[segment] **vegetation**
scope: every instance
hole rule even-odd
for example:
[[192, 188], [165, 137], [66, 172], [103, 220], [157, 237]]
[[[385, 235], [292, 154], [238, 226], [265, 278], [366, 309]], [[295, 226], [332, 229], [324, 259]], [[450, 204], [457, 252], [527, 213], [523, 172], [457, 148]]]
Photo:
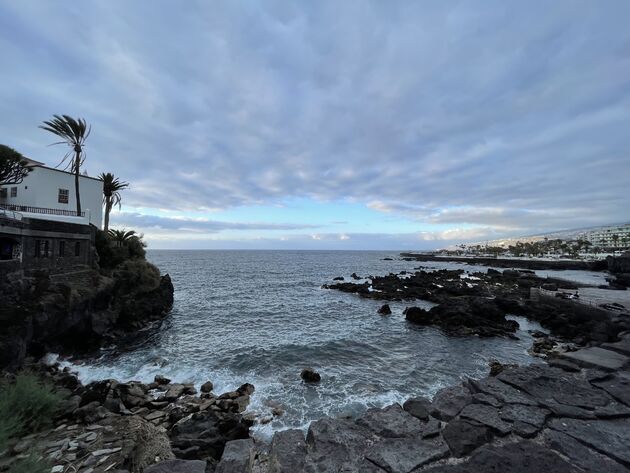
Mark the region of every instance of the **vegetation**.
[[97, 231], [95, 244], [97, 252], [99, 256], [99, 265], [104, 269], [112, 269], [126, 261], [132, 259], [144, 259], [146, 253], [145, 249], [146, 245], [143, 239], [143, 235], [136, 234], [135, 231], [115, 230], [110, 230], [109, 232]]
[[19, 152], [8, 146], [0, 144], [0, 185], [20, 184], [31, 169], [28, 165], [25, 157]]
[[160, 282], [160, 273], [157, 267], [145, 260], [136, 258], [127, 260], [115, 268], [116, 280], [124, 287], [133, 287], [139, 292], [148, 292], [158, 287]]
[[51, 466], [47, 461], [43, 459], [38, 457], [35, 453], [31, 453], [28, 457], [19, 460], [10, 466], [9, 473], [49, 473], [51, 470]]
[[591, 242], [581, 239], [573, 240], [551, 239], [546, 238], [538, 241], [524, 242], [517, 242], [513, 245], [505, 247], [499, 246], [467, 245], [463, 244], [459, 246], [458, 254], [491, 255], [496, 257], [500, 256], [531, 257], [542, 257], [546, 255], [551, 255], [571, 257], [576, 257], [581, 253], [590, 251], [601, 250], [598, 248], [594, 248]]
[[24, 372], [17, 375], [13, 383], [5, 380], [0, 385], [0, 451], [5, 450], [8, 440], [34, 432], [46, 426], [50, 425], [60, 405], [61, 397], [55, 392], [51, 386], [41, 380], [35, 374]]
[[126, 182], [121, 181], [111, 173], [101, 173], [99, 177], [103, 182], [103, 203], [105, 207], [104, 226], [104, 230], [107, 234], [109, 230], [109, 217], [112, 207], [118, 205], [119, 209], [121, 205], [121, 198], [120, 191], [125, 189], [130, 185]]
[[65, 155], [60, 164], [63, 164], [70, 155], [74, 152], [74, 157], [69, 164], [75, 176], [75, 184], [76, 206], [77, 216], [81, 216], [81, 208], [79, 182], [80, 168], [85, 158], [83, 150], [86, 140], [90, 134], [91, 128], [83, 118], [75, 119], [67, 115], [53, 115], [53, 119], [48, 121], [44, 121], [40, 128], [50, 132], [61, 138], [63, 140], [52, 144], [67, 144], [72, 149]]

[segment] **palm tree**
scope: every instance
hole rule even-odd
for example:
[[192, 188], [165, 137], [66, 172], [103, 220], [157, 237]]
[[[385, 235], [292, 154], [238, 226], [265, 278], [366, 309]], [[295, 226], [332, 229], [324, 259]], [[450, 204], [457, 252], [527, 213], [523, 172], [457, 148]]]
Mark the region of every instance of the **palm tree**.
[[121, 181], [111, 173], [101, 173], [99, 177], [103, 182], [103, 203], [105, 207], [104, 230], [107, 233], [109, 229], [109, 218], [110, 212], [113, 206], [118, 205], [120, 210], [121, 204], [121, 197], [120, 192], [130, 185], [126, 182]]
[[67, 115], [53, 115], [53, 120], [45, 121], [38, 127], [56, 135], [63, 140], [52, 144], [66, 144], [72, 148], [62, 159], [61, 164], [74, 152], [74, 158], [71, 162], [70, 166], [74, 173], [75, 177], [75, 187], [77, 216], [81, 216], [81, 208], [79, 182], [80, 171], [80, 167], [84, 159], [83, 148], [91, 130], [83, 118], [75, 119]]
[[126, 232], [125, 229], [119, 230], [115, 230], [113, 229], [108, 231], [109, 237], [116, 241], [118, 248], [126, 244], [126, 243], [134, 238], [138, 238], [135, 231], [131, 230]]

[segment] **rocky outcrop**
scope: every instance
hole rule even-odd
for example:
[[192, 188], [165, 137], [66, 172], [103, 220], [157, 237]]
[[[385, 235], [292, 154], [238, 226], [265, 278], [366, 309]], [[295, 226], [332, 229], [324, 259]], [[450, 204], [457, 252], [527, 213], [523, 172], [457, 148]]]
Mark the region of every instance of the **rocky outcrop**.
[[311, 424], [305, 439], [300, 431], [285, 431], [274, 435], [269, 455], [268, 472], [304, 472], [351, 471], [375, 473], [409, 473], [417, 471], [440, 473], [488, 472], [523, 473], [534, 471], [574, 472], [589, 471], [624, 472], [630, 468], [630, 458], [627, 447], [630, 442], [630, 399], [624, 394], [630, 379], [630, 358], [626, 358], [621, 370], [609, 373], [594, 369], [584, 369], [572, 372], [542, 364], [519, 367], [506, 365], [493, 377], [466, 381], [438, 392], [432, 401], [421, 398], [407, 401], [404, 408], [396, 404], [380, 409], [371, 409], [358, 418], [321, 419]]
[[[207, 464], [216, 465], [223, 457], [224, 450], [233, 440], [246, 439], [249, 443], [249, 427], [253, 424], [241, 415], [253, 391], [253, 385], [245, 384], [236, 391], [218, 396], [210, 392], [203, 393], [201, 397], [196, 396], [194, 387], [190, 384], [163, 382], [164, 378], [149, 384], [134, 382], [121, 383], [115, 380], [102, 380], [83, 386], [74, 374], [60, 370], [55, 366], [30, 365], [27, 367], [54, 383], [63, 400], [52, 429], [29, 435], [21, 439], [10, 439], [10, 450], [4, 459], [0, 451], [0, 465], [12, 464], [18, 455], [28, 450], [39, 456], [47, 456], [63, 471], [83, 471], [93, 467], [94, 473], [108, 471], [126, 471], [136, 473], [144, 471], [205, 471]], [[233, 444], [231, 456], [235, 460], [225, 465], [237, 464], [235, 449], [240, 444]]]
[[14, 369], [20, 366], [26, 355], [40, 356], [48, 352], [71, 353], [94, 348], [114, 340], [120, 336], [161, 320], [171, 309], [173, 302], [173, 285], [168, 275], [160, 276], [157, 268], [142, 260], [133, 266], [107, 276], [95, 271], [84, 271], [76, 275], [74, 279], [61, 282], [42, 271], [34, 277], [12, 281], [5, 279], [0, 282], [0, 368]]
[[509, 258], [509, 259], [486, 257], [471, 257], [441, 256], [430, 254], [406, 253], [401, 253], [401, 259], [411, 261], [447, 261], [490, 266], [504, 268], [512, 268], [516, 267], [524, 269], [537, 270], [553, 269], [558, 270], [562, 269], [600, 271], [606, 269], [606, 262], [602, 260], [595, 261], [555, 260], [519, 259]]
[[406, 321], [420, 325], [435, 325], [440, 327], [448, 333], [454, 335], [478, 335], [484, 337], [500, 335], [511, 335], [520, 327], [516, 321], [505, 319], [506, 312], [501, 309], [494, 300], [478, 297], [464, 296], [450, 299], [432, 308], [428, 311], [417, 307], [410, 307], [405, 310]]

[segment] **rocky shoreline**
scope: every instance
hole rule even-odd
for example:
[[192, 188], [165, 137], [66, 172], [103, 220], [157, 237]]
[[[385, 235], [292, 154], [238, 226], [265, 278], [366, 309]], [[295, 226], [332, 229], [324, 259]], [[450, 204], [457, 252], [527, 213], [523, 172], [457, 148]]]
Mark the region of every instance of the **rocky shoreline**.
[[515, 268], [535, 270], [577, 270], [600, 271], [608, 269], [606, 260], [585, 261], [567, 260], [547, 260], [525, 259], [498, 258], [473, 256], [469, 257], [453, 256], [446, 256], [430, 254], [416, 253], [401, 253], [400, 255], [403, 260], [411, 261], [430, 262], [438, 261], [447, 262], [455, 262], [488, 266], [503, 268]]
[[[197, 390], [192, 384], [173, 383], [158, 375], [153, 383], [100, 381], [84, 386], [68, 369], [34, 364], [30, 367], [55, 385], [65, 401], [51, 428], [12, 441], [9, 449], [0, 455], [0, 471], [6, 470], [18, 459], [34, 452], [52, 465], [52, 473], [102, 473], [106, 472], [153, 473], [297, 473], [301, 472], [402, 473], [429, 471], [434, 473], [555, 471], [560, 472], [630, 471], [630, 395], [630, 320], [596, 309], [583, 312], [561, 300], [533, 300], [530, 289], [540, 286], [576, 291], [577, 286], [568, 282], [537, 278], [531, 271], [501, 271], [491, 270], [466, 276], [462, 271], [409, 272], [369, 278], [370, 282], [338, 282], [324, 287], [382, 301], [409, 301], [407, 323], [438, 326], [451, 336], [514, 336], [518, 324], [505, 316], [512, 313], [536, 320], [551, 333], [535, 332], [532, 353], [542, 358], [540, 363], [519, 367], [492, 363], [489, 376], [478, 380], [468, 379], [438, 392], [432, 399], [413, 398], [404, 403], [367, 411], [358, 417], [324, 418], [311, 423], [307, 433], [293, 429], [275, 433], [269, 445], [252, 439], [249, 429], [257, 422], [268, 422], [246, 412], [255, 387], [246, 383], [233, 392], [215, 394], [210, 380]], [[321, 383], [319, 375], [306, 370], [301, 375], [304, 382]], [[428, 310], [413, 305], [415, 299], [426, 299], [438, 305]], [[129, 326], [110, 325], [105, 334], [146, 322], [134, 321]], [[387, 303], [372, 317], [387, 316]]]
[[169, 275], [160, 275], [157, 268], [144, 260], [138, 260], [106, 274], [96, 270], [87, 270], [61, 278], [52, 276], [43, 270], [29, 278], [12, 279], [0, 277], [0, 362], [0, 368], [14, 370], [20, 367], [27, 356], [41, 357], [49, 352], [68, 354], [92, 351], [103, 345], [116, 342], [126, 335], [161, 321], [172, 308], [174, 289]]

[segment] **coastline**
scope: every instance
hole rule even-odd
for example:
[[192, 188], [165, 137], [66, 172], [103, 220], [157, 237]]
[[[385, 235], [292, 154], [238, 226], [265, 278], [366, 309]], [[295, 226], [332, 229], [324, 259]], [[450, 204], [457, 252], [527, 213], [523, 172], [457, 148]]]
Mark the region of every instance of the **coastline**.
[[[464, 277], [462, 271], [444, 270], [428, 273], [422, 271], [371, 278], [372, 292], [362, 283], [338, 283], [327, 287], [379, 300], [432, 300], [441, 307], [440, 317], [425, 319], [425, 310], [419, 319], [409, 316], [401, 323], [438, 326], [449, 336], [461, 337], [478, 336], [509, 337], [513, 330], [500, 322], [507, 312], [518, 312], [541, 322], [553, 334], [535, 333], [531, 352], [547, 360], [550, 366], [534, 364], [519, 368], [493, 363], [490, 377], [451, 386], [440, 391], [431, 399], [417, 398], [404, 403], [371, 409], [356, 417], [326, 417], [312, 422], [306, 436], [300, 429], [277, 432], [268, 444], [251, 438], [252, 424], [270, 420], [248, 416], [246, 409], [254, 393], [254, 386], [245, 384], [234, 390], [217, 396], [210, 386], [198, 394], [193, 386], [156, 379], [152, 383], [97, 381], [84, 387], [67, 369], [47, 368], [47, 376], [65, 391], [65, 410], [52, 429], [30, 437], [30, 448], [44, 448], [43, 455], [53, 455], [57, 467], [100, 473], [110, 466], [132, 472], [174, 471], [175, 459], [191, 471], [239, 472], [244, 471], [268, 472], [331, 471], [392, 472], [431, 471], [458, 472], [467, 467], [489, 472], [497, 455], [511, 458], [506, 471], [516, 471], [520, 462], [543, 458], [540, 468], [555, 466], [562, 472], [586, 466], [573, 436], [558, 426], [568, 422], [578, 430], [581, 421], [597, 422], [605, 434], [612, 433], [625, 441], [630, 406], [615, 387], [627, 378], [629, 333], [630, 326], [606, 313], [577, 314], [565, 301], [552, 299], [553, 303], [530, 301], [531, 287], [547, 283], [574, 288], [566, 282], [539, 278], [529, 272], [490, 270]], [[588, 446], [590, 463], [613, 470], [626, 467], [626, 462], [591, 439]], [[137, 457], [146, 448], [159, 450], [166, 470], [151, 469], [149, 459]], [[592, 351], [597, 348], [618, 354], [617, 366], [599, 366], [601, 352], [593, 364]], [[561, 379], [570, 389], [561, 392], [561, 401], [547, 401], [559, 389], [554, 380]], [[155, 442], [147, 442], [134, 432], [150, 432]], [[14, 458], [25, 444], [19, 442], [10, 448]], [[81, 441], [92, 432], [99, 431], [93, 443]], [[510, 377], [529, 380], [522, 386], [517, 386]], [[538, 392], [527, 391], [530, 383], [542, 386]], [[77, 441], [82, 448], [80, 458], [72, 448]], [[548, 316], [564, 310], [566, 319]], [[483, 299], [482, 311], [477, 313], [475, 307]], [[532, 416], [543, 421], [527, 422]], [[383, 317], [378, 314], [364, 314], [368, 317]]]
[[516, 258], [503, 258], [483, 257], [473, 256], [469, 257], [457, 256], [440, 256], [432, 254], [412, 253], [400, 253], [401, 258], [413, 261], [427, 262], [436, 261], [445, 261], [474, 264], [504, 268], [515, 268], [535, 270], [572, 270], [603, 271], [609, 269], [606, 260], [589, 261], [569, 260], [548, 260]]

